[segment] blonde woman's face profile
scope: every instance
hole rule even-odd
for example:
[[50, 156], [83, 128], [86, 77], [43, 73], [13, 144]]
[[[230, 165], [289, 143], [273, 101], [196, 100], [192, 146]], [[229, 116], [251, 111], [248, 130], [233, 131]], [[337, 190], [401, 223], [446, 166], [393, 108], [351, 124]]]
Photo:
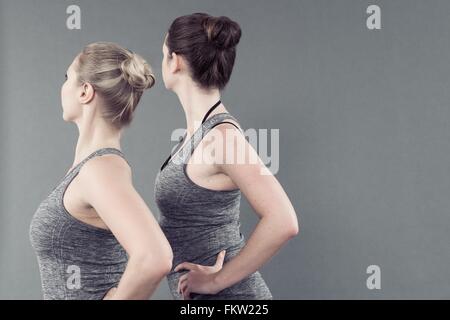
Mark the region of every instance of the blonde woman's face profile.
[[81, 105], [78, 98], [81, 90], [82, 90], [80, 83], [78, 82], [78, 78], [74, 66], [76, 63], [77, 58], [75, 58], [72, 63], [67, 69], [65, 77], [65, 81], [61, 89], [61, 100], [63, 111], [63, 119], [66, 121], [73, 121], [81, 115]]

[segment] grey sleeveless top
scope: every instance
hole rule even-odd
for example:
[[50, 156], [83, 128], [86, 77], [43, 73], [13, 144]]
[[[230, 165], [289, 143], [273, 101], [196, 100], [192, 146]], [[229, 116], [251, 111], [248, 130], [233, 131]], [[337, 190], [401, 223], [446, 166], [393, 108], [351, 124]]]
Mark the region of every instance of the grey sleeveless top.
[[89, 300], [102, 299], [109, 289], [117, 285], [126, 267], [128, 256], [111, 231], [85, 223], [72, 216], [65, 208], [63, 202], [63, 196], [68, 186], [77, 175], [84, 164], [94, 157], [106, 154], [116, 154], [123, 157], [122, 151], [114, 148], [103, 148], [94, 152], [69, 171], [62, 180], [39, 206], [32, 219], [29, 232], [31, 243], [36, 253], [40, 271], [43, 294], [44, 299], [64, 299]]
[[[183, 147], [180, 140], [177, 152], [166, 161], [156, 177], [155, 190], [155, 199], [160, 211], [160, 225], [171, 245], [174, 255], [173, 268], [167, 277], [170, 290], [175, 299], [183, 299], [177, 291], [179, 277], [187, 271], [174, 272], [174, 268], [180, 263], [185, 261], [203, 265], [213, 265], [219, 252], [226, 248], [225, 264], [241, 250], [245, 243], [244, 237], [240, 231], [239, 212], [241, 193], [239, 189], [220, 191], [205, 188], [194, 183], [187, 175], [186, 168], [189, 158], [204, 135], [215, 126], [227, 119], [237, 120], [227, 113], [220, 113], [210, 117], [196, 131]], [[191, 299], [243, 299], [247, 300], [266, 299], [272, 299], [272, 295], [259, 272], [256, 272], [232, 286], [221, 291], [217, 295], [191, 294]]]

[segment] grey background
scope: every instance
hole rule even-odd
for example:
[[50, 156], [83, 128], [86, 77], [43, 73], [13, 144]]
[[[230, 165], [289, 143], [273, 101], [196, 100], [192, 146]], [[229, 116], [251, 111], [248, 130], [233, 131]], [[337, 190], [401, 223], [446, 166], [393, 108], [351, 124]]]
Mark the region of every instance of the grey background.
[[[66, 68], [85, 43], [102, 40], [117, 42], [141, 54], [153, 65], [159, 83], [143, 97], [131, 128], [126, 132], [122, 146], [134, 169], [135, 185], [154, 213], [159, 215], [153, 199], [153, 183], [157, 171], [171, 149], [170, 134], [174, 128], [184, 128], [185, 120], [176, 96], [164, 89], [160, 73], [162, 41], [170, 22], [179, 15], [200, 11], [218, 15], [227, 15], [240, 22], [243, 32], [231, 81], [222, 99], [245, 128], [280, 128], [280, 170], [277, 175], [297, 210], [301, 223], [301, 232], [261, 270], [276, 299], [351, 299], [450, 298], [448, 267], [450, 261], [448, 208], [450, 204], [449, 138], [450, 6], [449, 1], [354, 1], [283, 0], [279, 1], [193, 1], [28, 1], [0, 1], [0, 135], [0, 299], [41, 299], [40, 282], [36, 260], [28, 239], [29, 222], [38, 205], [72, 164], [77, 132], [75, 125], [65, 123], [61, 118], [60, 89]], [[82, 9], [82, 30], [66, 30], [66, 6], [77, 3]], [[366, 28], [366, 7], [371, 4], [380, 5], [382, 12], [382, 30], [371, 31]], [[366, 267], [373, 264], [381, 267], [381, 290], [368, 290], [366, 286]], [[242, 206], [243, 232], [248, 235], [258, 220], [244, 199]], [[170, 299], [165, 281], [153, 299]]]

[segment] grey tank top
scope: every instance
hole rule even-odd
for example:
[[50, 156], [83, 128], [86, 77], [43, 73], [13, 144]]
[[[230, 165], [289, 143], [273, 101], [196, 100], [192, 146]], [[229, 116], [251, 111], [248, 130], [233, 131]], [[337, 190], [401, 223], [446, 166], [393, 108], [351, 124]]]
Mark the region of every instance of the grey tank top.
[[[188, 141], [180, 148], [183, 142], [179, 142], [177, 152], [166, 161], [157, 175], [155, 183], [155, 199], [160, 211], [159, 223], [171, 246], [174, 254], [173, 267], [167, 277], [170, 290], [175, 299], [182, 299], [181, 295], [177, 292], [178, 278], [187, 271], [174, 272], [174, 268], [180, 263], [185, 261], [204, 265], [213, 265], [219, 252], [226, 248], [225, 263], [237, 254], [245, 244], [245, 240], [240, 230], [240, 221], [239, 223], [241, 193], [239, 189], [221, 191], [209, 189], [196, 184], [189, 177], [186, 172], [186, 168], [189, 158], [202, 139], [212, 128], [228, 119], [237, 120], [228, 113], [219, 113], [210, 117], [199, 127]], [[221, 291], [217, 295], [191, 294], [191, 299], [243, 299], [247, 300], [272, 299], [272, 295], [259, 272], [256, 272], [234, 285]]]
[[120, 150], [113, 148], [103, 148], [94, 152], [69, 171], [62, 180], [39, 206], [32, 219], [29, 232], [31, 243], [36, 253], [40, 271], [43, 294], [43, 299], [73, 300], [95, 300], [102, 299], [108, 290], [117, 285], [126, 267], [128, 256], [111, 231], [85, 223], [72, 216], [66, 209], [63, 203], [63, 196], [70, 183], [77, 175], [84, 164], [94, 157], [109, 154], [114, 154], [124, 157]]

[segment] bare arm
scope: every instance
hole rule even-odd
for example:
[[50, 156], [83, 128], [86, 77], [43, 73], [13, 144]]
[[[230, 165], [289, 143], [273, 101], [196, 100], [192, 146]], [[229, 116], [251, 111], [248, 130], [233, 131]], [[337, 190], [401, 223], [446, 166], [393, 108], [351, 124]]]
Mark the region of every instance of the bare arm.
[[117, 288], [111, 298], [116, 299], [148, 299], [153, 293], [164, 276], [170, 271], [172, 264], [172, 252], [169, 244], [156, 220], [143, 200], [132, 185], [131, 170], [124, 160], [116, 156], [102, 156], [87, 162], [80, 174], [84, 188], [83, 199], [93, 207], [129, 255], [128, 263]]
[[[214, 294], [242, 280], [259, 269], [265, 263], [290, 239], [298, 233], [299, 228], [296, 213], [288, 197], [277, 180], [264, 165], [255, 151], [242, 134], [237, 135], [237, 142], [233, 147], [234, 152], [245, 150], [245, 161], [241, 164], [227, 164], [224, 160], [232, 142], [226, 135], [226, 129], [236, 130], [232, 125], [224, 124], [217, 127], [222, 133], [224, 141], [222, 152], [216, 152], [218, 170], [229, 176], [247, 198], [260, 220], [242, 250], [222, 267], [223, 256], [219, 256], [216, 265], [208, 270], [204, 267], [187, 263], [178, 266], [175, 270], [186, 269], [195, 271], [184, 275], [180, 279], [180, 289], [185, 297], [189, 298], [189, 292], [210, 293]], [[202, 272], [210, 275], [202, 277]]]

